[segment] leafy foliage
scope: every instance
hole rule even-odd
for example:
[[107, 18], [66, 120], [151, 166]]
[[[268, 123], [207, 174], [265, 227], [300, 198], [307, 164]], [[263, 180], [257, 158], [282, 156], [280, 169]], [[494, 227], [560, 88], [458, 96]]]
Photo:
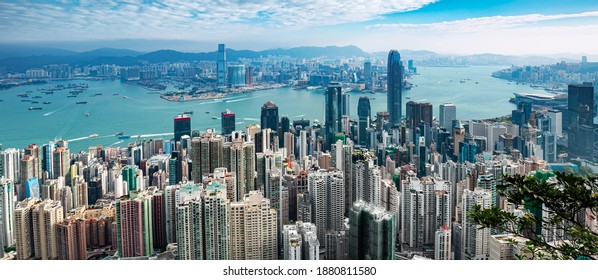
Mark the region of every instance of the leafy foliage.
[[496, 207], [484, 209], [478, 206], [470, 213], [471, 220], [484, 228], [493, 228], [502, 233], [508, 233], [529, 239], [524, 246], [519, 258], [540, 259], [595, 259], [598, 255], [598, 233], [587, 226], [585, 219], [586, 215], [592, 219], [596, 219], [596, 213], [598, 209], [598, 178], [592, 174], [581, 176], [571, 173], [564, 173], [556, 172], [555, 180], [545, 180], [534, 176], [510, 175], [503, 176], [503, 183], [497, 187], [498, 194], [516, 206], [524, 205], [529, 213], [518, 216]]

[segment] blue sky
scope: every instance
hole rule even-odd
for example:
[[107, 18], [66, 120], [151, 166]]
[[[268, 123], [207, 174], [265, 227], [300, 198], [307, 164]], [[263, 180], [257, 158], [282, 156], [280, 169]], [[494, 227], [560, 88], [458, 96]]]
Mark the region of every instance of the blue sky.
[[[80, 41], [93, 41], [98, 46], [124, 40], [146, 40], [146, 49], [162, 41], [161, 47], [177, 48], [176, 42], [198, 42], [195, 49], [186, 44], [185, 51], [200, 51], [211, 49], [214, 44], [224, 42], [229, 47], [239, 49], [262, 49], [308, 45], [356, 45], [367, 51], [385, 51], [391, 48], [402, 49], [425, 49], [447, 54], [487, 53], [522, 54], [581, 53], [598, 54], [598, 40], [594, 39], [598, 31], [598, 1], [592, 0], [543, 1], [537, 0], [504, 1], [484, 0], [358, 0], [354, 1], [340, 0], [249, 0], [188, 1], [170, 0], [84, 0], [40, 1], [26, 0], [12, 1], [0, 0], [0, 43], [57, 44], [67, 48], [69, 43]], [[133, 45], [129, 48], [143, 49], [143, 46]]]

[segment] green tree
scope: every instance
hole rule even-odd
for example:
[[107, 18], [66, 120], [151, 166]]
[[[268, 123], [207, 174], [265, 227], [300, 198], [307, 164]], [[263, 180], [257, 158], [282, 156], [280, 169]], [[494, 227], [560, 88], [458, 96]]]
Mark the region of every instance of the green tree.
[[[471, 220], [483, 228], [492, 228], [500, 233], [507, 233], [528, 239], [523, 248], [524, 255], [517, 257], [533, 259], [596, 259], [598, 255], [598, 233], [587, 226], [586, 219], [594, 220], [598, 211], [598, 178], [593, 174], [586, 176], [581, 176], [571, 173], [550, 173], [552, 179], [544, 176], [524, 176], [520, 175], [504, 176], [502, 185], [497, 186], [497, 193], [515, 206], [524, 206], [527, 214], [519, 216], [496, 207], [484, 209], [477, 207], [470, 213]], [[547, 232], [541, 229], [553, 229]]]

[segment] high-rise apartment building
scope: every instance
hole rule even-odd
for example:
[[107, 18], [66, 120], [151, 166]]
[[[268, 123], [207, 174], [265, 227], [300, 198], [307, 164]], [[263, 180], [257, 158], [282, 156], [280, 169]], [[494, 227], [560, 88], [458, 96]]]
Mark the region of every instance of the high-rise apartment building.
[[14, 214], [15, 208], [14, 201], [14, 185], [11, 180], [0, 176], [0, 244], [6, 247], [10, 247], [14, 245]]
[[63, 210], [60, 201], [45, 200], [40, 203], [33, 206], [32, 213], [33, 236], [34, 244], [34, 254], [35, 258], [45, 260], [54, 259], [58, 259], [58, 249], [56, 225], [63, 220]]
[[270, 260], [277, 259], [277, 215], [276, 210], [270, 207], [270, 201], [262, 196], [259, 191], [250, 191], [240, 201], [231, 203], [230, 207], [231, 249], [230, 259], [237, 260]]
[[311, 221], [317, 226], [317, 230], [318, 240], [325, 240], [326, 232], [344, 230], [343, 222], [344, 218], [344, 201], [345, 195], [344, 180], [343, 173], [339, 171], [326, 171], [321, 169], [308, 174], [308, 186], [312, 210], [312, 217]]
[[317, 231], [316, 226], [310, 223], [304, 223], [300, 221], [294, 224], [284, 225], [282, 229], [283, 257], [286, 260], [319, 260], [319, 251], [320, 243], [317, 238]]
[[360, 201], [355, 203], [349, 212], [349, 217], [348, 258], [354, 260], [395, 260], [396, 221], [396, 215], [387, 212], [380, 208], [364, 202]]
[[17, 255], [17, 259], [22, 260], [27, 260], [35, 256], [33, 221], [33, 210], [36, 205], [40, 203], [40, 201], [32, 198], [27, 198], [16, 205], [14, 212], [14, 233]]

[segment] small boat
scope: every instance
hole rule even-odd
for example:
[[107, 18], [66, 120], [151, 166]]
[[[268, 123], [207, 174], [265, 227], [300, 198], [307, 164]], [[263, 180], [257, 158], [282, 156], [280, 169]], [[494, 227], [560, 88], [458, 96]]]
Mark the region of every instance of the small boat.
[[39, 99], [43, 97], [40, 96], [35, 96], [31, 98], [35, 99]]
[[405, 97], [405, 99], [412, 99], [409, 97]]
[[119, 95], [119, 93], [113, 93], [114, 96]]
[[29, 107], [29, 110], [42, 110], [42, 107]]
[[47, 94], [45, 95], [52, 94], [54, 93], [52, 91], [48, 91], [44, 93]]
[[214, 116], [213, 115], [212, 119], [218, 119], [218, 117]]
[[193, 114], [193, 111], [188, 111], [184, 112], [184, 114], [191, 115]]
[[86, 113], [85, 116], [88, 117], [91, 115], [88, 113]]
[[123, 98], [128, 99], [130, 97], [126, 96], [123, 96]]
[[68, 95], [67, 98], [74, 98], [78, 96], [75, 95]]
[[24, 100], [21, 100], [21, 102], [31, 102], [31, 100], [26, 99], [22, 99]]
[[17, 94], [18, 97], [28, 97], [28, 94]]
[[119, 132], [115, 134], [116, 136], [120, 136], [124, 134], [123, 132]]
[[128, 135], [121, 135], [117, 137], [119, 138], [117, 139], [128, 139], [132, 137]]
[[77, 102], [75, 103], [77, 104], [87, 104], [87, 101], [79, 101]]
[[103, 94], [101, 93], [98, 93], [94, 94], [94, 96], [100, 96]]
[[48, 101], [44, 101], [43, 104], [50, 104], [52, 103]]
[[39, 104], [39, 102], [37, 101], [33, 101], [30, 103], [35, 104]]
[[209, 111], [204, 112], [207, 114], [209, 114]]
[[92, 134], [87, 137], [91, 138], [95, 138], [99, 136], [99, 134]]

